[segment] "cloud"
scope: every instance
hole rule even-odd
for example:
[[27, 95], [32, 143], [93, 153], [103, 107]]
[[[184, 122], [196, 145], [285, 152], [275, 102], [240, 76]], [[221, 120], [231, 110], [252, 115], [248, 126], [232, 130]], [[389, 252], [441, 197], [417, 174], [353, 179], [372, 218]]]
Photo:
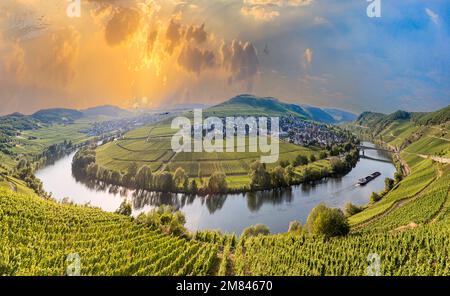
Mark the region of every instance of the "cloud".
[[265, 21], [269, 21], [280, 15], [279, 11], [274, 10], [274, 6], [262, 5], [244, 5], [241, 9], [241, 13], [245, 16], [250, 16], [254, 18], [256, 20]]
[[183, 47], [178, 58], [178, 64], [188, 71], [193, 73], [200, 74], [202, 70], [214, 67], [216, 63], [215, 62], [215, 54], [210, 50], [204, 50], [188, 44]]
[[192, 40], [199, 44], [204, 43], [207, 39], [208, 35], [206, 31], [205, 30], [205, 24], [200, 25], [202, 26], [189, 26], [186, 32], [186, 40], [190, 41]]
[[153, 51], [155, 43], [157, 39], [158, 35], [158, 29], [151, 30], [147, 37], [147, 55], [151, 55]]
[[439, 22], [439, 15], [430, 9], [428, 8], [426, 8], [425, 11], [426, 13], [430, 18], [433, 23], [437, 25]]
[[314, 53], [312, 49], [310, 48], [306, 48], [303, 54], [303, 59], [306, 64], [311, 64], [313, 60], [313, 57]]
[[135, 33], [136, 33], [139, 27], [141, 16], [139, 11], [132, 8], [118, 7], [115, 11], [112, 17], [107, 24], [105, 30], [105, 38], [107, 42], [110, 46], [115, 46], [120, 44], [128, 39]]
[[233, 40], [231, 44], [223, 43], [221, 47], [222, 64], [224, 68], [230, 72], [229, 83], [238, 82], [245, 82], [247, 85], [247, 90], [252, 90], [253, 86], [253, 82], [259, 70], [259, 62], [256, 49], [251, 42], [242, 43], [241, 41]]
[[282, 8], [288, 8], [305, 6], [311, 4], [313, 0], [244, 0], [240, 12], [245, 16], [252, 16], [255, 20], [264, 21], [270, 21], [279, 16]]
[[166, 39], [168, 40], [168, 44], [166, 48], [166, 51], [170, 54], [172, 54], [175, 47], [176, 47], [180, 44], [183, 34], [183, 26], [177, 21], [173, 18], [172, 18], [169, 23], [166, 33]]

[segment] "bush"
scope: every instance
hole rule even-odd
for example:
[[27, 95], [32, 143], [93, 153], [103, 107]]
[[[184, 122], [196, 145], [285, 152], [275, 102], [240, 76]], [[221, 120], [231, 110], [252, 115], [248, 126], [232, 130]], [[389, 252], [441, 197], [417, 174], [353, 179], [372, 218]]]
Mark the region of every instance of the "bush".
[[291, 221], [289, 225], [288, 232], [291, 233], [301, 233], [302, 231], [302, 226], [300, 222], [296, 220], [295, 221]]
[[347, 219], [343, 213], [340, 209], [334, 209], [326, 207], [324, 204], [320, 204], [311, 210], [306, 223], [306, 228], [309, 233], [316, 235], [322, 235], [328, 238], [328, 237], [343, 236], [348, 234], [350, 229]]
[[228, 187], [226, 179], [226, 175], [222, 172], [214, 172], [211, 176], [208, 182], [208, 189], [210, 193], [224, 193], [226, 192]]
[[241, 237], [246, 237], [262, 235], [268, 235], [270, 234], [270, 230], [269, 229], [266, 225], [260, 224], [256, 224], [256, 225], [245, 228], [242, 233]]
[[307, 165], [308, 163], [308, 158], [306, 156], [299, 154], [296, 158], [293, 164], [294, 166]]
[[179, 211], [175, 211], [171, 206], [162, 206], [153, 209], [146, 214], [142, 213], [136, 218], [136, 222], [139, 223], [144, 224], [152, 228], [157, 228], [161, 229], [165, 233], [183, 236], [187, 236], [187, 231], [184, 226], [186, 222], [185, 217], [183, 213]]
[[363, 209], [363, 207], [360, 207], [355, 205], [351, 203], [347, 203], [345, 206], [345, 207], [344, 211], [347, 216], [351, 216], [356, 214], [362, 211]]
[[379, 202], [377, 201], [381, 200], [381, 196], [378, 193], [374, 192], [372, 193], [370, 198], [371, 202]]
[[385, 192], [387, 192], [391, 190], [394, 186], [394, 180], [390, 178], [386, 178], [385, 181]]
[[327, 158], [328, 154], [327, 156], [327, 152], [323, 151], [322, 150], [319, 154], [319, 159], [323, 159]]
[[132, 208], [131, 204], [124, 200], [116, 211], [115, 213], [127, 216], [130, 216], [132, 213]]

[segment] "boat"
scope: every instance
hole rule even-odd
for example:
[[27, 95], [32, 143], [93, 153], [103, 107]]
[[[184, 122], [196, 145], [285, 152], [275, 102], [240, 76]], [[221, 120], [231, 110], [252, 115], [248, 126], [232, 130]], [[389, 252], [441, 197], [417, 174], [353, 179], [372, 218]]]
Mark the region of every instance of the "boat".
[[358, 182], [359, 185], [365, 185], [374, 179], [381, 175], [381, 173], [379, 172], [375, 172], [371, 174], [372, 175], [367, 176], [364, 178], [359, 179]]

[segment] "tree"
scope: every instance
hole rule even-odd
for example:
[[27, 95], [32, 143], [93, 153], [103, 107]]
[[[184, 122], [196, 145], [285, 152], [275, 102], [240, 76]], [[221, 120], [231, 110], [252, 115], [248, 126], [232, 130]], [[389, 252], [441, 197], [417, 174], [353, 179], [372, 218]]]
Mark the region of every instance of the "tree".
[[251, 184], [252, 187], [262, 187], [264, 188], [269, 186], [270, 182], [270, 176], [266, 169], [265, 165], [263, 164], [259, 161], [254, 161], [256, 162], [253, 162], [250, 168], [250, 172]]
[[328, 157], [326, 156], [328, 156], [326, 151], [321, 151], [319, 154], [319, 159], [324, 159]]
[[403, 177], [401, 173], [399, 172], [395, 172], [394, 175], [394, 179], [395, 183], [399, 183], [402, 179]]
[[297, 166], [304, 165], [308, 164], [308, 158], [304, 155], [298, 154], [294, 162], [294, 166]]
[[198, 173], [198, 177], [200, 181], [201, 184], [203, 184], [203, 177], [201, 169], [199, 167]]
[[346, 164], [338, 157], [333, 157], [330, 159], [330, 163], [333, 173], [338, 174], [345, 172], [346, 168]]
[[289, 164], [289, 161], [287, 160], [281, 160], [279, 163], [282, 168], [286, 168]]
[[284, 171], [284, 178], [287, 185], [291, 185], [292, 184], [294, 180], [296, 175], [294, 169], [295, 168], [291, 165], [290, 165], [286, 167]]
[[350, 229], [347, 219], [340, 209], [327, 208], [323, 203], [312, 209], [307, 219], [306, 228], [309, 233], [316, 235], [322, 235], [328, 238], [330, 237], [347, 235], [349, 233]]
[[284, 169], [280, 166], [278, 166], [274, 168], [270, 171], [271, 182], [274, 187], [281, 187], [286, 185], [285, 178], [285, 169]]
[[184, 178], [183, 187], [184, 192], [188, 192], [189, 190], [189, 179], [186, 175]]
[[302, 231], [302, 226], [300, 222], [296, 220], [295, 221], [291, 221], [289, 225], [288, 232], [291, 233], [296, 233], [300, 234]]
[[135, 180], [137, 188], [139, 189], [143, 189], [145, 190], [150, 188], [151, 187], [152, 175], [151, 169], [147, 166], [142, 166], [137, 173]]
[[217, 171], [211, 175], [211, 176], [208, 182], [208, 189], [210, 193], [222, 193], [226, 192], [228, 187], [225, 173]]
[[114, 185], [120, 185], [122, 180], [122, 175], [117, 171], [113, 171], [111, 174], [110, 184], [111, 182]]
[[132, 162], [129, 166], [127, 170], [130, 175], [135, 176], [136, 176], [136, 175], [138, 171], [138, 166], [136, 162]]
[[178, 167], [175, 171], [173, 178], [174, 180], [175, 185], [178, 187], [181, 182], [184, 181], [185, 177], [185, 171], [182, 167]]
[[341, 152], [341, 150], [339, 146], [337, 145], [333, 145], [331, 149], [330, 154], [332, 156], [338, 156]]
[[132, 213], [132, 208], [131, 204], [124, 200], [116, 211], [115, 213], [127, 216], [130, 216]]
[[190, 184], [190, 193], [195, 194], [198, 192], [198, 188], [197, 183], [195, 179], [193, 179]]
[[173, 176], [170, 172], [164, 171], [155, 175], [155, 187], [163, 192], [170, 192], [172, 191], [174, 187]]
[[94, 180], [97, 178], [98, 169], [98, 165], [94, 163], [90, 163], [87, 167], [86, 170], [86, 174], [89, 179]]
[[387, 192], [391, 190], [394, 186], [394, 180], [390, 178], [386, 178], [385, 181], [385, 192]]

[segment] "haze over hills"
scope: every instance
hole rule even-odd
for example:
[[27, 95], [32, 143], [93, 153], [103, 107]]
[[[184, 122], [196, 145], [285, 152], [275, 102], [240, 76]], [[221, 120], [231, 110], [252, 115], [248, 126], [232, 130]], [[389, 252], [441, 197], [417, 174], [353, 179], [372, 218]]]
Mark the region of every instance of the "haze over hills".
[[299, 117], [305, 120], [311, 120], [325, 123], [334, 124], [346, 121], [350, 121], [356, 119], [357, 115], [343, 110], [322, 108], [306, 105], [301, 105], [286, 103], [272, 97], [258, 97], [247, 94], [243, 94], [232, 98], [220, 104], [207, 109], [206, 112], [212, 115], [229, 116], [237, 116], [252, 115], [256, 116], [260, 115], [267, 116], [282, 116], [291, 115]]
[[0, 117], [4, 121], [16, 121], [19, 119], [23, 121], [25, 119], [28, 121], [35, 121], [47, 124], [65, 124], [73, 122], [76, 120], [87, 117], [99, 117], [99, 116], [115, 118], [129, 116], [134, 113], [130, 111], [120, 108], [116, 106], [108, 105], [103, 106], [99, 106], [86, 109], [82, 110], [78, 110], [65, 108], [57, 108], [43, 109], [36, 112], [30, 115], [25, 115], [17, 112], [7, 115]]

